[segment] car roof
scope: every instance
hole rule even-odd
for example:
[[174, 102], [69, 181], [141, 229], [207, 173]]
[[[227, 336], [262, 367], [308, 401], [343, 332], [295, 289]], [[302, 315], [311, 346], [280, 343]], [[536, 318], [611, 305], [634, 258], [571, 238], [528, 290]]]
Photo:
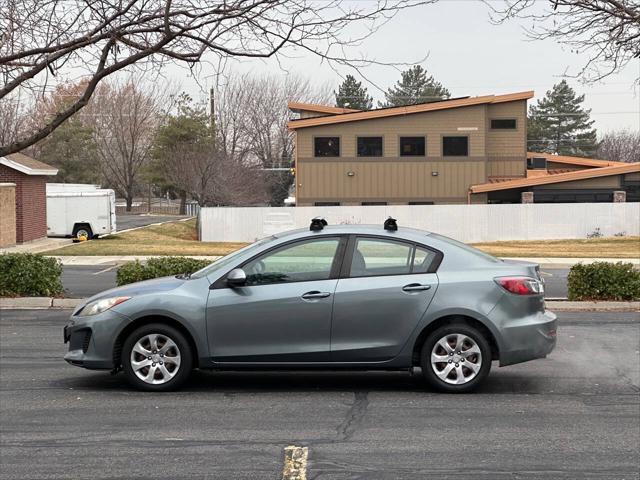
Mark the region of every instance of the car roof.
[[315, 235], [330, 234], [354, 234], [384, 236], [401, 239], [412, 240], [420, 240], [432, 233], [427, 231], [413, 228], [398, 226], [398, 230], [385, 230], [382, 224], [378, 225], [366, 225], [340, 224], [338, 225], [326, 225], [322, 230], [314, 231], [310, 231], [309, 228], [302, 228], [278, 233], [273, 236], [279, 239], [310, 237]]

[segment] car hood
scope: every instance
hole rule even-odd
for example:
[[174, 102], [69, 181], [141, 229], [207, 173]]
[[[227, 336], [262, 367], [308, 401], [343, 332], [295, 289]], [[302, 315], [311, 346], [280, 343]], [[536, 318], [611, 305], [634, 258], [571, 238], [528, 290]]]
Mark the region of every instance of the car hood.
[[170, 291], [182, 285], [188, 280], [184, 278], [179, 278], [175, 276], [168, 276], [155, 279], [138, 282], [110, 289], [102, 292], [91, 297], [86, 300], [83, 305], [93, 301], [105, 298], [120, 296], [131, 296], [131, 297], [154, 293], [165, 292]]

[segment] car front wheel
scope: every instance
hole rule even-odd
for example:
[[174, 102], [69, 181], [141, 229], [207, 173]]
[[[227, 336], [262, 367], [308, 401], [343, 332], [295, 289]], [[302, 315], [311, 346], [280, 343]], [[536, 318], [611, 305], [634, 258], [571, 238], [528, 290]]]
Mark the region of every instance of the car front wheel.
[[442, 326], [428, 336], [422, 349], [421, 358], [421, 365], [424, 377], [431, 386], [440, 391], [448, 393], [464, 393], [472, 391], [486, 378], [490, 370], [492, 357], [490, 347], [486, 339], [478, 329], [463, 323]]
[[148, 391], [168, 391], [177, 389], [188, 377], [192, 369], [192, 354], [190, 346], [184, 335], [177, 330], [169, 326], [161, 324], [151, 324], [140, 327], [130, 334], [125, 341], [122, 350], [122, 366], [128, 381], [136, 388]]

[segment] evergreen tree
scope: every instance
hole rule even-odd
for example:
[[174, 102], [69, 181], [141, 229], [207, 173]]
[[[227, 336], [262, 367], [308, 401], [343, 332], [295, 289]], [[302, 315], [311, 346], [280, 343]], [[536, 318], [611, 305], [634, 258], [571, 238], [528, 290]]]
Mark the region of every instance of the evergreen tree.
[[450, 92], [439, 82], [435, 80], [433, 76], [427, 76], [427, 71], [419, 65], [417, 65], [401, 73], [401, 80], [396, 83], [395, 87], [390, 87], [385, 94], [386, 102], [379, 102], [379, 106], [384, 107], [388, 107], [410, 105], [435, 101], [451, 98]]
[[337, 92], [334, 92], [336, 101], [336, 106], [338, 107], [362, 110], [371, 110], [373, 103], [373, 98], [368, 95], [366, 88], [351, 75], [347, 75], [345, 79], [339, 87]]
[[583, 109], [584, 95], [577, 96], [575, 91], [563, 80], [557, 84], [535, 105], [530, 105], [527, 131], [528, 135], [528, 149], [532, 151], [589, 157], [594, 155], [598, 146], [596, 129], [592, 128], [594, 121], [590, 119], [590, 109]]
[[101, 176], [95, 141], [92, 135], [94, 130], [89, 126], [84, 125], [76, 117], [72, 117], [37, 145], [34, 157], [43, 162], [58, 168], [58, 174], [53, 178], [53, 182], [101, 184]]
[[181, 160], [175, 153], [179, 151], [186, 152], [203, 144], [212, 142], [212, 132], [208, 116], [204, 108], [193, 106], [193, 101], [187, 94], [181, 93], [177, 102], [177, 114], [168, 116], [163, 124], [157, 130], [152, 151], [152, 159], [147, 166], [144, 175], [147, 181], [160, 189], [162, 193], [167, 192], [173, 197], [180, 197], [180, 213], [184, 215], [188, 191], [172, 176], [173, 164]]

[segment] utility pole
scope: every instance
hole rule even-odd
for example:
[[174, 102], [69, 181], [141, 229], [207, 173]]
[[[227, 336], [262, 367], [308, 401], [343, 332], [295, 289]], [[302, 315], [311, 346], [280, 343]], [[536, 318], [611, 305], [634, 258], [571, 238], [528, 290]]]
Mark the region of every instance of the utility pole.
[[210, 119], [211, 127], [212, 131], [215, 131], [215, 107], [214, 92], [214, 88], [210, 86]]

